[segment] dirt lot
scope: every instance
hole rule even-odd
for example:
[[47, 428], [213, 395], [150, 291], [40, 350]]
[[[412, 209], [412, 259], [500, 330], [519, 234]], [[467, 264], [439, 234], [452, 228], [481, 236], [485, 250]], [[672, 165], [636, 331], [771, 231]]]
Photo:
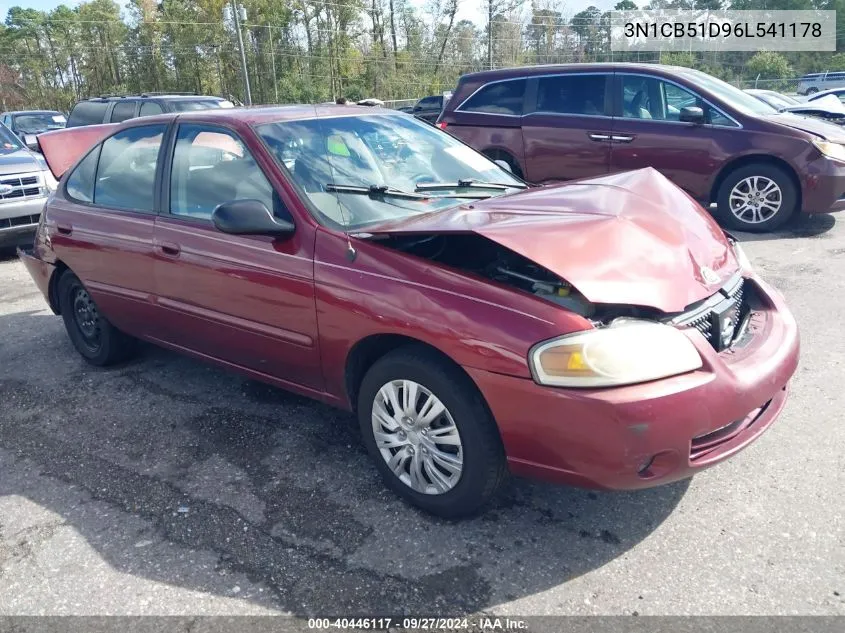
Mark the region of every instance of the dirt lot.
[[841, 320], [845, 312], [845, 217], [809, 218], [780, 235], [743, 238], [754, 265], [787, 296], [802, 328], [802, 360], [785, 414], [761, 440], [733, 460], [686, 482], [639, 493], [591, 493], [516, 480], [484, 516], [457, 524], [435, 520], [406, 506], [384, 490], [357, 439], [353, 420], [348, 415], [162, 350], [146, 348], [140, 358], [117, 369], [95, 370], [82, 362], [20, 263], [9, 253], [0, 256], [0, 614], [247, 614], [458, 613], [482, 611], [509, 614], [845, 614], [845, 343]]

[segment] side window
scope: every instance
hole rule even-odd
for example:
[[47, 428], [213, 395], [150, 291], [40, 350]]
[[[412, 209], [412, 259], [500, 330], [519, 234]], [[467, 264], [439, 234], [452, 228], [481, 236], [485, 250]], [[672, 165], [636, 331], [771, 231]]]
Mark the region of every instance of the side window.
[[155, 175], [159, 151], [165, 129], [165, 125], [152, 125], [122, 130], [102, 143], [94, 193], [94, 204], [114, 208], [142, 211], [153, 211], [154, 204]]
[[526, 80], [512, 80], [495, 83], [486, 86], [470, 97], [468, 101], [458, 108], [462, 111], [495, 114], [513, 115], [518, 116], [522, 114], [523, 106], [523, 98], [525, 90]]
[[136, 103], [133, 101], [121, 101], [116, 103], [112, 111], [110, 119], [111, 123], [121, 122], [134, 117]]
[[192, 124], [184, 124], [179, 127], [173, 159], [170, 183], [170, 214], [208, 219], [216, 207], [222, 203], [236, 200], [253, 199], [261, 201], [278, 217], [290, 219], [273, 188], [243, 143], [232, 133], [221, 128]]
[[163, 109], [157, 102], [144, 101], [141, 106], [139, 116], [150, 116], [163, 113]]
[[73, 199], [83, 202], [92, 203], [94, 198], [94, 189], [97, 164], [100, 153], [101, 147], [97, 146], [78, 164], [76, 168], [67, 180], [66, 187], [67, 194]]
[[67, 127], [101, 124], [103, 123], [108, 104], [104, 101], [84, 101], [77, 103], [70, 114]]
[[538, 82], [538, 89], [536, 111], [541, 112], [582, 115], [602, 115], [606, 114], [605, 103], [606, 75], [561, 75], [563, 76], [541, 77]]

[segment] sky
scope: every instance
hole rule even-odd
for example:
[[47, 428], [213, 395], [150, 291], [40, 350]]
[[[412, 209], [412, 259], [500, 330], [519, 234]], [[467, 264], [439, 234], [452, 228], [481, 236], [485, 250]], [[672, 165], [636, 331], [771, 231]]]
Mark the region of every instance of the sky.
[[[5, 0], [0, 0], [0, 19], [5, 19], [9, 8], [13, 6], [49, 11], [61, 4], [72, 6], [78, 5], [78, 0], [68, 0], [64, 2], [60, 0], [19, 0], [15, 1]], [[484, 5], [484, 0], [462, 0], [457, 19], [468, 19], [482, 25], [486, 20]], [[596, 6], [601, 10], [610, 10], [618, 0], [569, 0], [566, 4], [565, 13], [570, 16], [592, 5]], [[411, 0], [412, 4], [422, 5], [424, 0]], [[117, 0], [122, 4], [121, 0]]]

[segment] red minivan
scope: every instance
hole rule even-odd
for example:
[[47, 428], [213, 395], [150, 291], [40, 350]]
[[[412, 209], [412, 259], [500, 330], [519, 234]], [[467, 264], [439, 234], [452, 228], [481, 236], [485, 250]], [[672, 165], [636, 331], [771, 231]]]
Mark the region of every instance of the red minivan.
[[695, 69], [648, 64], [580, 64], [511, 68], [463, 75], [437, 124], [489, 157], [507, 163], [511, 171], [531, 182], [541, 184], [596, 176], [645, 167], [656, 168], [707, 208], [715, 202], [717, 218], [726, 226], [743, 231], [764, 232], [778, 228], [797, 212], [821, 213], [845, 209], [845, 132], [840, 127], [807, 117], [781, 112], [721, 80]]

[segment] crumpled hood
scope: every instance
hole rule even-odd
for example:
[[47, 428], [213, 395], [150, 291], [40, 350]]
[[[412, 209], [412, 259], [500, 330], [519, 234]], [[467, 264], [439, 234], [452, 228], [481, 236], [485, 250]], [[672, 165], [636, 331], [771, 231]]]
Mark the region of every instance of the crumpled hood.
[[370, 227], [366, 231], [372, 234], [418, 234], [475, 232], [535, 262], [565, 279], [593, 303], [628, 304], [653, 307], [665, 312], [679, 312], [691, 304], [714, 294], [738, 269], [738, 264], [724, 233], [706, 211], [656, 170], [647, 168], [607, 176], [540, 188]]
[[11, 152], [0, 153], [0, 175], [15, 174], [42, 170], [44, 168], [33, 153], [27, 149], [22, 149]]
[[845, 133], [842, 128], [834, 123], [826, 121], [806, 115], [789, 112], [785, 112], [762, 117], [767, 121], [802, 131], [833, 142], [841, 143], [845, 143]]

